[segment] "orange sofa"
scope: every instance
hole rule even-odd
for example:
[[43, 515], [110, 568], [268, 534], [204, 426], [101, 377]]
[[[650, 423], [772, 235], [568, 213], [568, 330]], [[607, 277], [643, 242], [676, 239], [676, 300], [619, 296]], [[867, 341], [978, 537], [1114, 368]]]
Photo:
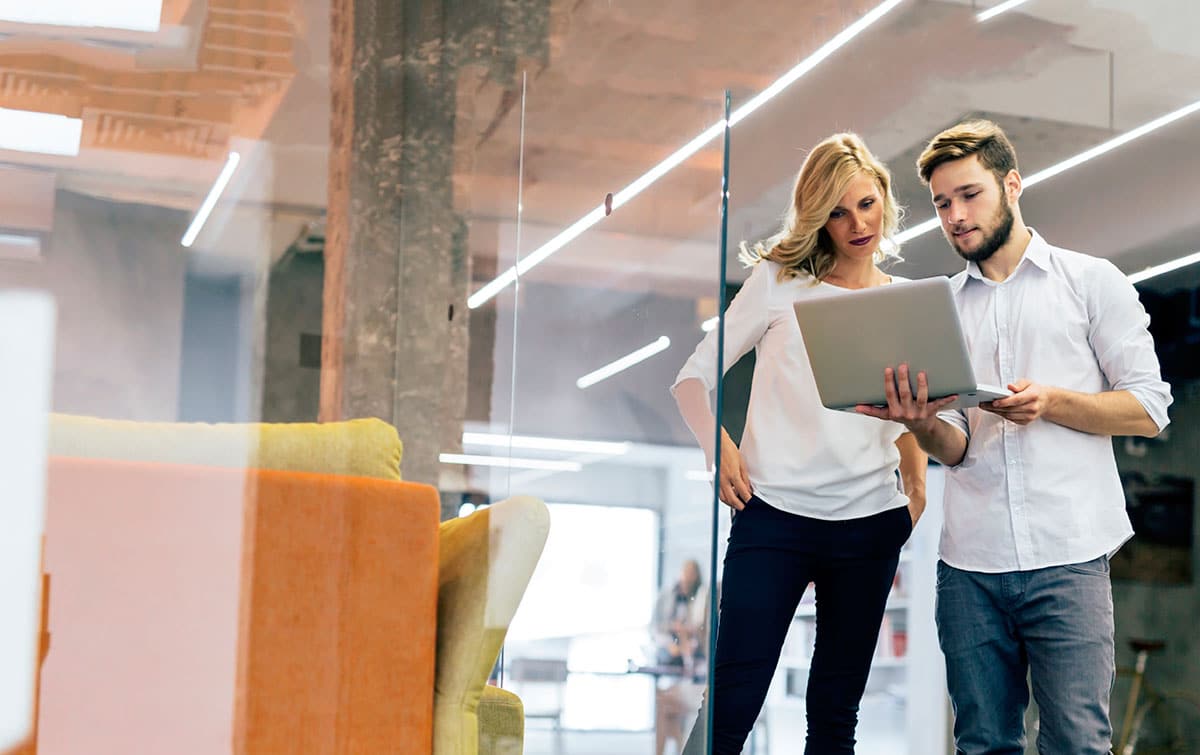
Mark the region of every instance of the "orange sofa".
[[49, 576], [50, 651], [42, 668], [38, 741], [43, 755], [110, 752], [237, 753], [409, 753], [441, 755], [507, 755], [523, 751], [522, 701], [510, 692], [486, 684], [497, 654], [550, 530], [546, 504], [521, 495], [438, 525], [439, 503], [435, 488], [400, 481], [401, 444], [395, 428], [375, 418], [329, 423], [218, 425], [131, 422], [53, 414], [50, 427], [51, 472], [47, 500], [45, 564]]
[[253, 753], [429, 753], [432, 747], [435, 625], [438, 571], [438, 510], [436, 490], [428, 486], [358, 477], [52, 457], [48, 483], [45, 567], [50, 576], [50, 652], [42, 669], [38, 751], [43, 755], [158, 753], [209, 755], [226, 751]]

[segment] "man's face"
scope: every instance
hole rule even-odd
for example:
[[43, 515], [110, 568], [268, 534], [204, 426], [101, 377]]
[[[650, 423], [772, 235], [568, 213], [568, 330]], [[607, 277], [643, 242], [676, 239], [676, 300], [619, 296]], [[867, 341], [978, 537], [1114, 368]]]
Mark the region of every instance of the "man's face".
[[944, 163], [936, 168], [930, 178], [930, 189], [945, 237], [958, 254], [966, 260], [978, 263], [985, 261], [1007, 242], [1011, 234], [1014, 218], [1010, 202], [994, 174], [981, 164], [976, 154], [966, 158]]

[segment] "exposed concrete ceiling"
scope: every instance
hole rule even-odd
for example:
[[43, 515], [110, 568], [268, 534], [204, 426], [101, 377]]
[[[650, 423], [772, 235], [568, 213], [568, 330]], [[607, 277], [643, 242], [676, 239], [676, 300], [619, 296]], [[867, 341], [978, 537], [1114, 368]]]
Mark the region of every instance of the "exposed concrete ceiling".
[[[926, 194], [912, 175], [913, 158], [930, 135], [970, 113], [987, 113], [1011, 130], [1026, 175], [1200, 97], [1200, 4], [1189, 0], [1035, 0], [982, 25], [974, 17], [991, 0], [908, 0], [733, 131], [729, 246], [773, 231], [806, 148], [834, 130], [857, 130], [893, 168], [901, 200], [914, 222], [930, 215]], [[690, 0], [550, 0], [550, 56], [503, 82], [466, 68], [459, 83], [456, 201], [471, 227], [469, 243], [479, 271], [493, 270], [515, 252], [518, 170], [523, 167], [522, 252], [573, 222], [720, 118], [722, 91], [731, 88], [737, 106], [877, 4], [872, 0], [800, 0], [793, 2]], [[67, 38], [49, 41], [41, 28], [0, 41], [0, 67], [8, 73], [5, 105], [32, 107], [39, 95], [68, 108], [88, 107], [86, 97], [118, 97], [141, 116], [110, 115], [131, 123], [168, 123], [153, 130], [93, 128], [78, 159], [4, 153], [6, 161], [54, 169], [60, 188], [183, 209], [196, 208], [231, 146], [250, 156], [227, 193], [228, 201], [199, 245], [216, 249], [244, 223], [279, 224], [256, 216], [268, 211], [288, 218], [267, 238], [298, 233], [305, 217], [322, 213], [327, 172], [329, 0], [168, 0], [163, 25], [186, 33], [161, 39], [188, 40], [185, 70], [164, 74], [167, 41], [119, 52]], [[1029, 192], [1025, 215], [1056, 242], [1126, 261], [1154, 261], [1200, 245], [1190, 199], [1199, 194], [1200, 113]], [[716, 275], [721, 149], [715, 141], [534, 272], [534, 278], [561, 280], [582, 276], [595, 283], [708, 294]], [[12, 60], [34, 67], [33, 52], [88, 84], [84, 94], [18, 86]], [[954, 270], [959, 264], [934, 232], [907, 245], [905, 274], [920, 275]], [[242, 84], [208, 92], [203, 77], [223, 69]], [[269, 18], [274, 34], [226, 28], [256, 18]], [[109, 90], [132, 86], [132, 75], [147, 85], [142, 95]], [[257, 46], [275, 75], [264, 79], [253, 49]], [[181, 87], [200, 93], [178, 112]]]
[[[933, 215], [927, 193], [914, 176], [914, 159], [931, 134], [973, 113], [992, 117], [1012, 132], [1026, 176], [1200, 98], [1200, 55], [1189, 32], [1200, 31], [1200, 5], [1181, 0], [1139, 2], [1036, 0], [983, 25], [969, 2], [908, 2], [735, 128], [731, 141], [730, 277], [741, 277], [732, 255], [738, 241], [757, 239], [773, 231], [790, 195], [791, 184], [807, 147], [835, 130], [857, 130], [894, 169], [899, 197], [913, 224]], [[618, 190], [719, 118], [720, 88], [730, 86], [736, 106], [827, 39], [871, 4], [809, 3], [823, 23], [797, 24], [810, 17], [793, 6], [699, 3], [650, 10], [633, 3], [583, 3], [578, 26], [589, 31], [557, 44], [560, 55], [529, 87], [526, 109], [523, 219], [534, 232], [525, 234], [524, 253], [598, 204], [606, 192]], [[1049, 239], [1136, 267], [1200, 248], [1200, 234], [1189, 205], [1200, 192], [1196, 147], [1200, 145], [1200, 113], [1029, 191], [1025, 213]], [[715, 277], [721, 146], [714, 142], [589, 233], [606, 238], [625, 233], [629, 244], [590, 243], [586, 233], [530, 275], [535, 279], [562, 280], [574, 277], [627, 287], [647, 272], [646, 253], [673, 238], [673, 248], [655, 257], [660, 287], [691, 280], [698, 295], [709, 290]], [[502, 165], [515, 163], [521, 133], [515, 122], [497, 132], [477, 155], [471, 210], [479, 217], [515, 218], [515, 193]], [[916, 276], [955, 271], [961, 265], [936, 231], [908, 244], [903, 273]], [[485, 235], [472, 241], [479, 255], [493, 241]], [[665, 24], [660, 13], [675, 14], [683, 23]], [[658, 239], [657, 246], [636, 243], [645, 236]]]

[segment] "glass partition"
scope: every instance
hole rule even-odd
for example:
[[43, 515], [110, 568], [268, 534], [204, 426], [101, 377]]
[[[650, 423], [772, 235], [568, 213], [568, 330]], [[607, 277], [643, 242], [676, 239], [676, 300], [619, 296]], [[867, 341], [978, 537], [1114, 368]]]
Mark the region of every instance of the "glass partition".
[[[512, 455], [555, 461], [559, 468], [511, 469], [510, 492], [544, 498], [551, 511], [550, 538], [506, 639], [501, 684], [523, 697], [526, 713], [525, 752], [679, 752], [696, 721], [709, 667], [710, 609], [713, 593], [713, 499], [704, 460], [669, 391], [692, 350], [714, 324], [719, 307], [722, 87], [680, 79], [659, 64], [665, 48], [685, 49], [686, 42], [664, 26], [663, 50], [636, 43], [630, 33], [661, 12], [649, 8], [585, 6], [554, 8], [551, 54], [544, 71], [530, 71], [526, 93], [520, 240], [511, 262], [521, 270], [512, 315], [495, 308], [514, 322], [512, 358]], [[703, 14], [691, 11], [661, 22], [702, 34], [716, 33]], [[717, 384], [715, 365], [701, 367], [710, 386]]]

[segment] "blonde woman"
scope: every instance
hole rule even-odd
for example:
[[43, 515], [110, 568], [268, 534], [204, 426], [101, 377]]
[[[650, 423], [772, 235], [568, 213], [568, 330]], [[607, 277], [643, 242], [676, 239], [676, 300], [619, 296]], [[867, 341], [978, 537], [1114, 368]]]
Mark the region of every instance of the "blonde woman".
[[[742, 261], [754, 269], [725, 314], [725, 368], [753, 348], [757, 358], [741, 448], [721, 429], [719, 499], [735, 511], [724, 570], [712, 687], [706, 704], [713, 705], [713, 754], [739, 754], [760, 709], [800, 598], [811, 582], [816, 590], [816, 642], [807, 693], [807, 753], [853, 753], [857, 715], [900, 550], [924, 508], [926, 456], [902, 425], [822, 407], [791, 304], [803, 298], [890, 284], [894, 279], [879, 268], [893, 253], [900, 212], [892, 195], [890, 174], [855, 134], [837, 134], [816, 145], [802, 165], [782, 231], [768, 243], [743, 249]], [[713, 466], [715, 425], [709, 399], [716, 380], [717, 346], [715, 330], [704, 339], [681, 370], [672, 389], [682, 415]], [[704, 718], [700, 716], [685, 753], [703, 751]]]

